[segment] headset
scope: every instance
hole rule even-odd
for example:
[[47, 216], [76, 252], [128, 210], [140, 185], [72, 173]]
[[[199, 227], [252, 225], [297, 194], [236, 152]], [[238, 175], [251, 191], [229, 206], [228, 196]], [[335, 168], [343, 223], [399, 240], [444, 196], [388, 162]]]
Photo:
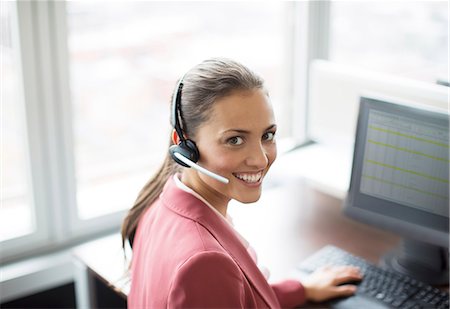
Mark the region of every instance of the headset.
[[178, 145], [173, 145], [169, 147], [169, 153], [175, 162], [185, 167], [192, 168], [225, 184], [229, 183], [229, 179], [214, 173], [196, 164], [200, 158], [200, 154], [194, 141], [185, 138], [183, 132], [181, 122], [182, 122], [181, 101], [184, 75], [179, 81], [177, 86], [177, 90], [172, 99], [172, 123], [179, 138], [179, 142]]

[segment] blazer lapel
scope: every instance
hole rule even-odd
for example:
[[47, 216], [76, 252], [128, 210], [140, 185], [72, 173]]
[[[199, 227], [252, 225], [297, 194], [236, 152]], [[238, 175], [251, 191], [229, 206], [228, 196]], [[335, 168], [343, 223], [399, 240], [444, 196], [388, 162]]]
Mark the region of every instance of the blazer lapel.
[[161, 195], [162, 200], [164, 205], [180, 215], [196, 221], [207, 229], [213, 236], [232, 257], [241, 269], [251, 284], [270, 308], [280, 307], [274, 292], [248, 253], [246, 248], [242, 244], [232, 227], [221, 218], [211, 209], [201, 201], [191, 194], [184, 191], [177, 187], [173, 178], [170, 178], [167, 183]]

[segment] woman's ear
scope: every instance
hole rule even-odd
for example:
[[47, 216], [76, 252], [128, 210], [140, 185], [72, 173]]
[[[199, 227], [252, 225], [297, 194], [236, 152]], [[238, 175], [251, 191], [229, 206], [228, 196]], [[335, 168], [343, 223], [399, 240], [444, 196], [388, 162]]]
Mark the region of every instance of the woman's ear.
[[175, 129], [173, 129], [172, 134], [172, 142], [176, 145], [178, 145], [180, 141], [180, 139]]

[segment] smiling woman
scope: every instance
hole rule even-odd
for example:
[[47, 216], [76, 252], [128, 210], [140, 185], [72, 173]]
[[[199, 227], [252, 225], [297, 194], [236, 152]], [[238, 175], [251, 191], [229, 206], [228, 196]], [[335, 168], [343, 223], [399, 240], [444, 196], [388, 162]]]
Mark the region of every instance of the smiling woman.
[[[262, 79], [241, 64], [227, 59], [212, 59], [203, 62], [192, 69], [184, 76], [174, 94], [172, 120], [174, 127], [171, 142], [179, 146], [171, 146], [171, 154], [178, 152], [230, 181], [226, 184], [193, 169], [181, 169], [176, 166], [169, 153], [159, 173], [144, 187], [124, 223], [123, 230], [124, 240], [129, 239], [133, 246], [132, 284], [128, 302], [130, 308], [157, 307], [260, 307], [264, 306], [279, 307], [279, 301], [247, 251], [247, 247], [227, 220], [227, 208], [229, 200], [234, 199], [244, 202], [254, 202], [260, 198], [262, 177], [276, 158], [276, 146], [273, 138], [267, 139], [269, 129], [274, 134], [275, 119]], [[293, 306], [304, 301], [303, 287], [297, 282], [288, 281], [281, 286], [281, 294], [288, 294], [289, 290], [295, 290], [294, 296], [284, 296], [283, 305]], [[238, 257], [235, 261], [232, 256]]]
[[[276, 157], [276, 121], [270, 100], [262, 79], [242, 64], [228, 59], [219, 58], [204, 61], [187, 72], [179, 82], [173, 94], [171, 146], [164, 163], [155, 176], [145, 185], [125, 220], [122, 229], [123, 242], [129, 241], [133, 249], [133, 259], [131, 265], [131, 287], [127, 302], [130, 308], [287, 308], [302, 304], [307, 298], [319, 301], [332, 297], [352, 294], [355, 287], [350, 285], [337, 287], [340, 278], [360, 279], [359, 271], [352, 267], [342, 267], [338, 273], [332, 268], [316, 272], [303, 284], [295, 280], [286, 280], [269, 286], [267, 278], [256, 265], [256, 254], [247, 241], [235, 230], [227, 213], [228, 204], [231, 199], [250, 204], [260, 198], [263, 179]], [[227, 179], [224, 183], [196, 169], [191, 169], [174, 155], [178, 154]]]

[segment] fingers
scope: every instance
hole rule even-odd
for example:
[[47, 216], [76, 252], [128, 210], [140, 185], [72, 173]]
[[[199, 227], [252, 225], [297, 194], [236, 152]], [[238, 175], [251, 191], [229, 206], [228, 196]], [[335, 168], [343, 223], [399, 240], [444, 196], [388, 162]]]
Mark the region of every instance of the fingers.
[[353, 274], [357, 274], [361, 275], [360, 269], [358, 267], [346, 265], [332, 266], [334, 265], [326, 265], [319, 268], [317, 270], [329, 272], [334, 272], [335, 274], [344, 273]]
[[336, 286], [337, 285], [347, 282], [354, 281], [359, 281], [362, 279], [362, 275], [359, 270], [360, 269], [354, 268], [344, 268], [346, 269], [336, 270], [335, 275], [333, 282]]
[[352, 285], [344, 285], [335, 287], [334, 288], [332, 292], [334, 293], [333, 297], [338, 297], [349, 296], [353, 295], [356, 291], [357, 290], [356, 286]]
[[316, 272], [326, 274], [331, 277], [334, 284], [339, 284], [343, 283], [347, 281], [358, 281], [362, 279], [362, 275], [360, 270], [358, 267], [350, 266], [335, 266], [327, 265], [318, 269]]
[[321, 301], [332, 298], [338, 297], [349, 296], [354, 294], [356, 290], [356, 286], [351, 284], [343, 284], [349, 282], [362, 280], [362, 275], [359, 268], [351, 266], [332, 266], [328, 265], [318, 269], [304, 280], [304, 285], [307, 292], [306, 293], [310, 300], [317, 301]]
[[359, 268], [351, 266], [338, 266], [333, 269], [335, 273], [335, 277], [333, 281], [334, 285], [338, 285], [333, 288], [333, 293], [336, 297], [351, 296], [356, 292], [357, 288], [355, 285], [350, 284], [340, 285], [346, 282], [354, 281], [358, 281], [362, 279], [362, 275]]
[[343, 273], [356, 274], [360, 274], [360, 270], [358, 267], [345, 265], [340, 265], [342, 266], [333, 266], [329, 267], [331, 268], [337, 273]]

